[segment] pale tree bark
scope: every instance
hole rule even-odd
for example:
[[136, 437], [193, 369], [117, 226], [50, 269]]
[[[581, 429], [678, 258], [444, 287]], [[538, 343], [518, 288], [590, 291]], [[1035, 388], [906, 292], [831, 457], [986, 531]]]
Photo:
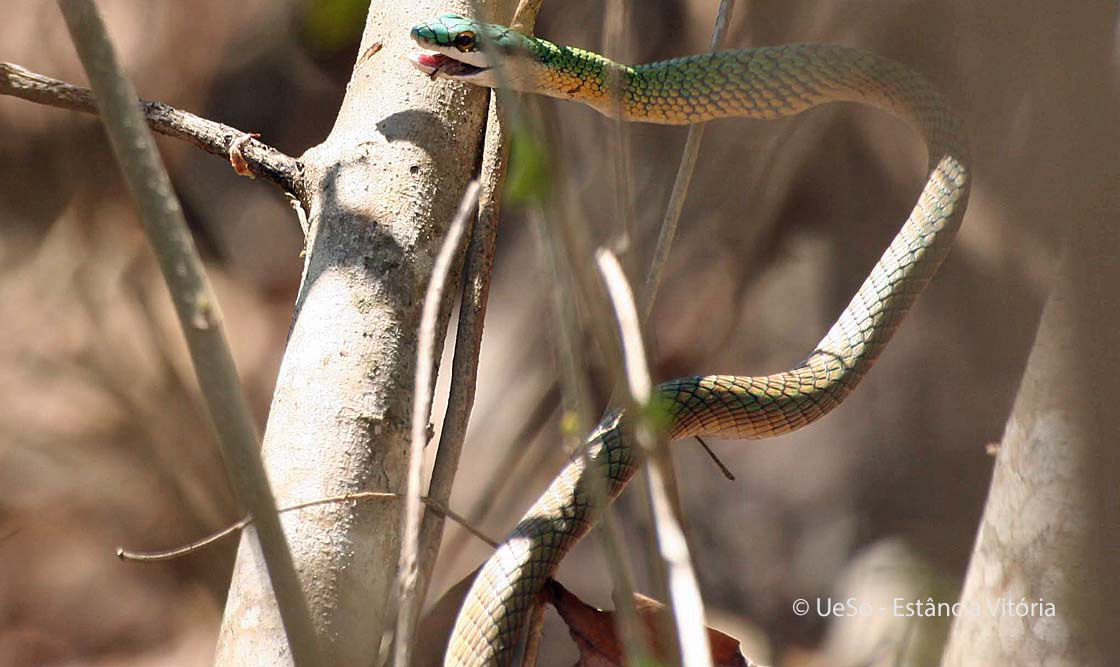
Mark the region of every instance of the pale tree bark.
[[956, 619], [942, 664], [947, 667], [970, 665], [1114, 665], [1120, 661], [1120, 573], [1120, 412], [1113, 403], [1120, 392], [1120, 234], [1114, 212], [1107, 215], [1102, 208], [1101, 215], [1072, 231], [1040, 323], [1035, 344], [999, 450], [990, 493], [962, 595], [962, 612]]
[[[430, 81], [409, 65], [405, 57], [414, 49], [408, 30], [420, 21], [448, 11], [471, 14], [468, 0], [372, 3], [353, 76], [329, 139], [301, 156], [310, 226], [303, 280], [265, 434], [263, 455], [280, 505], [360, 490], [403, 492], [420, 310], [433, 263], [463, 192], [478, 164], [487, 95], [483, 90], [459, 84]], [[400, 502], [333, 504], [284, 516], [284, 524], [328, 665], [374, 665], [391, 602], [399, 550]], [[242, 538], [219, 639], [217, 665], [272, 665], [289, 661], [280, 621], [255, 542], [247, 533]]]

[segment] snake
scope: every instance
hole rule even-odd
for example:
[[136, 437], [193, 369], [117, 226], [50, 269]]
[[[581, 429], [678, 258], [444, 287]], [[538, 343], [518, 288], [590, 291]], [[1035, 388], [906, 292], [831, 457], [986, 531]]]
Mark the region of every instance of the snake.
[[[840, 45], [802, 43], [721, 51], [632, 66], [618, 64], [594, 52], [557, 44], [506, 27], [449, 14], [415, 25], [410, 34], [421, 50], [410, 61], [432, 78], [507, 89], [580, 102], [622, 120], [683, 126], [722, 118], [779, 119], [831, 102], [856, 102], [878, 108], [906, 122], [922, 136], [928, 149], [928, 173], [915, 207], [842, 313], [809, 355], [788, 371], [763, 376], [707, 375], [675, 379], [656, 386], [655, 397], [667, 414], [667, 436], [674, 441], [696, 435], [749, 440], [779, 435], [809, 425], [840, 404], [868, 372], [914, 302], [941, 265], [962, 222], [970, 190], [968, 146], [962, 124], [928, 80], [905, 65], [863, 50]], [[605, 477], [608, 500], [616, 498], [644, 460], [625, 424], [623, 411], [611, 409], [589, 436], [582, 453], [572, 458], [479, 571], [459, 611], [444, 657], [446, 667], [509, 665], [519, 653], [532, 607], [565, 554], [592, 528], [601, 505], [592, 494]]]

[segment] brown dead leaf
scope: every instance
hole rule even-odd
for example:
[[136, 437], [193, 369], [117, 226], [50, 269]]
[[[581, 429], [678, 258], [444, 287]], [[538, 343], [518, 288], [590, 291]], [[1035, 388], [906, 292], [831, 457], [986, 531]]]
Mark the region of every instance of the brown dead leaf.
[[255, 179], [255, 176], [242, 152], [243, 147], [252, 139], [261, 137], [259, 133], [247, 133], [232, 142], [229, 151], [229, 159], [232, 167], [237, 174], [243, 176], [247, 176]]
[[[574, 667], [623, 667], [623, 650], [614, 625], [614, 613], [600, 610], [585, 603], [553, 579], [542, 593], [543, 600], [551, 603], [568, 626], [570, 633], [580, 652], [580, 659]], [[425, 615], [418, 630], [418, 636], [436, 640], [418, 642], [413, 663], [420, 667], [441, 665], [446, 642], [464, 598], [478, 572], [477, 568], [446, 592]], [[665, 664], [674, 664], [676, 658], [670, 654], [669, 646], [663, 639], [671, 626], [670, 614], [663, 602], [635, 593], [635, 607], [659, 659]], [[709, 626], [708, 630], [714, 667], [760, 667], [742, 655], [739, 640]]]
[[[601, 611], [585, 603], [553, 579], [548, 586], [549, 598], [559, 614], [568, 626], [573, 639], [579, 647], [581, 658], [575, 667], [620, 667], [624, 666], [622, 646], [615, 629], [614, 612]], [[636, 610], [645, 627], [657, 658], [667, 664], [673, 664], [677, 658], [671, 655], [668, 644], [663, 639], [671, 625], [671, 619], [665, 605], [658, 601], [636, 593], [634, 599]], [[740, 641], [709, 626], [708, 633], [714, 667], [750, 667], [754, 664], [745, 658], [740, 649]]]

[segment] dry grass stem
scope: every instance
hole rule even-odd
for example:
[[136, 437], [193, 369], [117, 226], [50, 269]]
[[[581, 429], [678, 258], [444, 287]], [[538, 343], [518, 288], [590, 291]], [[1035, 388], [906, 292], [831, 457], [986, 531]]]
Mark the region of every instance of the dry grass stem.
[[401, 555], [398, 572], [399, 613], [397, 619], [394, 664], [404, 667], [409, 666], [417, 608], [421, 603], [416, 593], [419, 574], [419, 545], [421, 521], [421, 496], [423, 451], [428, 441], [428, 426], [431, 410], [437, 351], [435, 347], [440, 310], [444, 300], [444, 290], [454, 262], [459, 253], [471, 216], [477, 209], [480, 186], [478, 181], [472, 181], [468, 186], [436, 259], [423, 306], [419, 333], [406, 494], [402, 523]]
[[638, 445], [645, 450], [648, 456], [646, 467], [651, 510], [660, 554], [667, 571], [670, 606], [676, 627], [682, 664], [700, 667], [711, 667], [711, 654], [699, 586], [691, 562], [687, 542], [679, 522], [670, 488], [671, 469], [668, 465], [668, 446], [659, 429], [652, 400], [652, 387], [636, 304], [624, 272], [616, 257], [609, 250], [599, 250], [596, 255], [597, 264], [606, 285], [619, 325], [630, 397], [630, 412]]
[[[586, 249], [586, 230], [563, 214], [564, 222], [550, 226], [542, 223], [538, 214], [536, 227], [541, 230], [540, 237], [544, 263], [554, 277], [552, 293], [557, 348], [561, 369], [563, 401], [576, 415], [575, 433], [588, 433], [593, 422], [589, 399], [591, 392], [585, 372], [587, 367], [578, 311], [574, 297], [578, 293], [595, 295], [583, 300], [589, 311], [603, 311], [607, 305], [593, 277], [586, 272], [595, 270], [586, 264], [582, 273], [572, 256], [590, 257], [590, 251], [572, 250], [576, 248]], [[624, 647], [629, 660], [634, 664], [652, 654], [640, 625], [633, 603], [633, 577], [623, 547], [624, 541], [613, 515], [606, 492], [606, 480], [601, 476], [586, 474], [587, 486], [591, 501], [601, 518], [596, 534], [607, 563], [612, 584], [619, 600], [618, 615]], [[609, 323], [599, 319], [592, 324], [591, 329], [605, 354], [618, 358]], [[587, 450], [584, 446], [582, 452], [587, 470], [592, 470]], [[564, 211], [562, 200], [557, 207]], [[611, 364], [610, 368], [619, 368], [619, 364]]]
[[91, 0], [58, 0], [77, 52], [98, 99], [98, 109], [125, 179], [139, 207], [141, 219], [168, 286], [207, 406], [222, 446], [231, 481], [241, 502], [256, 520], [257, 534], [295, 665], [317, 665], [320, 661], [316, 635], [259, 453], [260, 440], [250, 414], [225, 335], [219, 308], [168, 177], [138, 104], [134, 87], [126, 78], [99, 13]]

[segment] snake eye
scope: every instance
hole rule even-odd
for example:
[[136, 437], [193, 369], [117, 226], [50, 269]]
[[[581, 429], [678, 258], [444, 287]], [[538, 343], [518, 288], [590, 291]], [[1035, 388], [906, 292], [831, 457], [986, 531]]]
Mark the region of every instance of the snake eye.
[[453, 44], [462, 52], [474, 50], [476, 42], [476, 37], [474, 33], [469, 31], [465, 31], [456, 35]]

